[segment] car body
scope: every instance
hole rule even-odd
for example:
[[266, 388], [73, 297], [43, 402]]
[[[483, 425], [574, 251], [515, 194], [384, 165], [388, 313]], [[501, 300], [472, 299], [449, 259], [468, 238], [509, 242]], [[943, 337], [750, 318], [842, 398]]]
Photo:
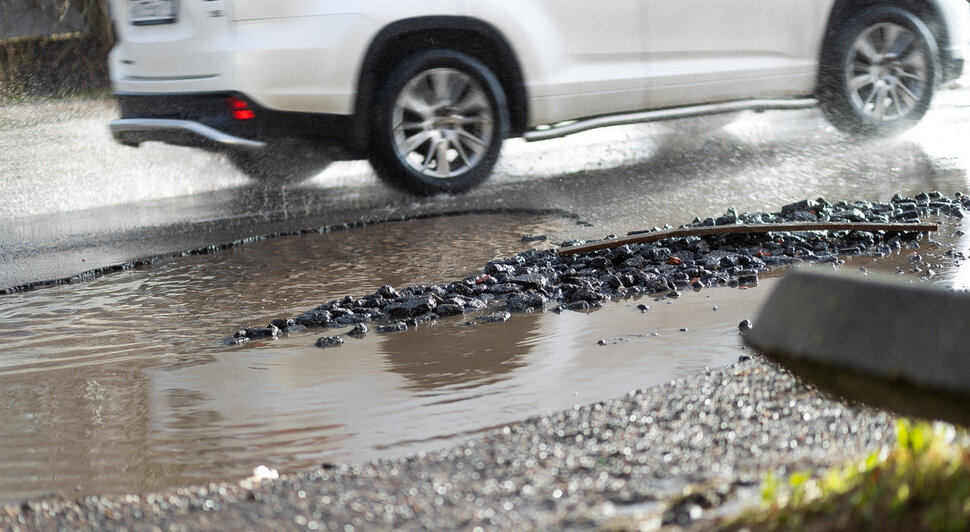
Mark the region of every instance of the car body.
[[535, 141], [598, 126], [747, 109], [804, 107], [818, 103], [838, 128], [862, 135], [892, 134], [915, 124], [926, 110], [935, 87], [962, 74], [970, 33], [970, 14], [966, 0], [877, 1], [873, 0], [600, 0], [593, 7], [579, 0], [110, 0], [118, 38], [109, 58], [113, 86], [120, 103], [121, 117], [110, 125], [117, 140], [128, 145], [154, 140], [227, 152], [243, 170], [267, 178], [299, 179], [320, 170], [331, 157], [368, 158], [386, 181], [416, 193], [461, 192], [478, 184], [488, 175], [504, 139], [516, 135]]

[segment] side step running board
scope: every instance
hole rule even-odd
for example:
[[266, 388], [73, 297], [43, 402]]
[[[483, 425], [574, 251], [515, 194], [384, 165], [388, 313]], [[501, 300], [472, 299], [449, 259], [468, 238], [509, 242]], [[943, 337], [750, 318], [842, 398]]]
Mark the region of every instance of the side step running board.
[[633, 124], [672, 119], [693, 117], [751, 110], [759, 112], [770, 110], [788, 110], [812, 108], [818, 105], [818, 101], [812, 97], [804, 99], [764, 99], [746, 100], [639, 112], [624, 114], [610, 115], [575, 121], [526, 132], [523, 136], [526, 141], [536, 141], [557, 138], [587, 130], [609, 126]]

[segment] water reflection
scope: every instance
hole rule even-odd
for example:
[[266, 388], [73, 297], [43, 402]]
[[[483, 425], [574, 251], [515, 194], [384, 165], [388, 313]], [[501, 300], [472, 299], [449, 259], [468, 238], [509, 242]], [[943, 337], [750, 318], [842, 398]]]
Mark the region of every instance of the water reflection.
[[6, 501], [55, 491], [70, 494], [75, 490], [95, 486], [108, 490], [116, 490], [120, 483], [133, 490], [140, 490], [182, 478], [185, 464], [159, 464], [153, 457], [155, 453], [148, 421], [152, 412], [148, 399], [150, 385], [144, 373], [135, 369], [101, 367], [68, 372], [48, 372], [25, 378], [0, 378], [0, 401], [3, 405], [0, 444], [0, 500]]
[[386, 369], [399, 374], [406, 378], [408, 382], [406, 389], [421, 392], [435, 392], [441, 388], [456, 389], [486, 385], [498, 382], [506, 375], [525, 364], [522, 359], [530, 350], [528, 340], [541, 335], [537, 315], [522, 315], [503, 324], [482, 324], [474, 326], [429, 327], [421, 334], [389, 334], [384, 336], [380, 346], [386, 360]]

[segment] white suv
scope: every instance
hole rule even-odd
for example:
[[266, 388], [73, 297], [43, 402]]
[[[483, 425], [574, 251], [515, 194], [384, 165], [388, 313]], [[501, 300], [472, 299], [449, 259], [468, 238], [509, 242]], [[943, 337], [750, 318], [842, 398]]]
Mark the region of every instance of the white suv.
[[122, 116], [110, 124], [116, 140], [129, 145], [157, 141], [223, 151], [245, 172], [268, 179], [295, 180], [317, 173], [334, 157], [368, 158], [383, 180], [418, 194], [465, 191], [483, 182], [496, 162], [503, 140], [513, 135], [536, 141], [601, 126], [741, 110], [820, 106], [830, 121], [841, 130], [860, 135], [891, 135], [912, 126], [923, 116], [938, 85], [961, 75], [970, 35], [967, 0], [348, 0], [110, 0], [119, 41], [110, 56], [111, 74]]

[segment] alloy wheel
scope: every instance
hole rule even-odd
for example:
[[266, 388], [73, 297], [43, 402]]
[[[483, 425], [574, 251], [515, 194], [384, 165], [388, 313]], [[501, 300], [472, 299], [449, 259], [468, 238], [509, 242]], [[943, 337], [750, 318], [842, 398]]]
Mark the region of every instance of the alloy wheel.
[[875, 120], [890, 121], [907, 117], [914, 108], [918, 106], [930, 82], [929, 70], [927, 66], [929, 59], [925, 45], [917, 34], [898, 24], [891, 22], [881, 22], [865, 29], [854, 41], [850, 49], [846, 68], [847, 84], [853, 105], [863, 114]]
[[392, 117], [394, 148], [399, 158], [414, 170], [428, 177], [446, 179], [458, 176], [475, 167], [486, 154], [494, 139], [494, 114], [488, 95], [476, 79], [463, 71], [452, 68], [434, 68], [419, 73], [405, 84], [395, 101]]

